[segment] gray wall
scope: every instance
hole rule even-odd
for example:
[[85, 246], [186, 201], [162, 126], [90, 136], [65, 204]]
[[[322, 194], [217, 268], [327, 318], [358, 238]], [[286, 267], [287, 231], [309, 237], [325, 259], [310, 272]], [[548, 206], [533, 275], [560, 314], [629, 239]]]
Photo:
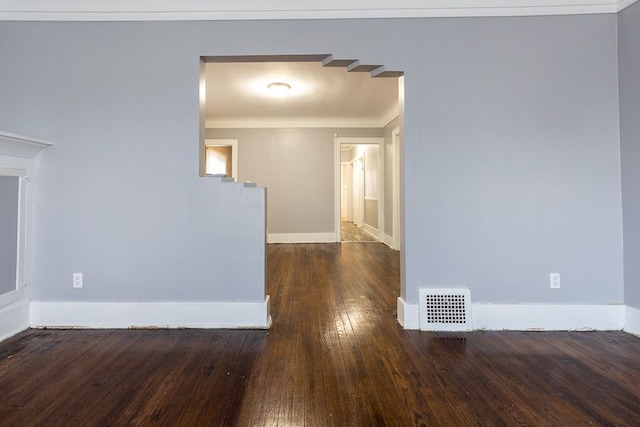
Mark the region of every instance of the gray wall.
[[365, 199], [364, 204], [364, 224], [368, 225], [378, 231], [378, 200], [369, 200]]
[[341, 150], [340, 154], [341, 158], [341, 162], [348, 162], [351, 160], [350, 151], [346, 150]]
[[[256, 293], [245, 288], [237, 271], [228, 272], [227, 263], [242, 263], [247, 271], [259, 268], [226, 246], [239, 245], [228, 235], [236, 224], [233, 213], [216, 201], [219, 190], [209, 190], [219, 219], [207, 228], [208, 238], [200, 236], [206, 219], [194, 215], [206, 193], [198, 177], [198, 79], [200, 55], [328, 53], [405, 72], [405, 228], [402, 296], [416, 304], [419, 286], [467, 284], [476, 302], [619, 303], [623, 302], [621, 196], [618, 134], [617, 17], [611, 15], [512, 18], [122, 23], [0, 23], [0, 130], [52, 139], [57, 146], [40, 154], [35, 210], [33, 295], [38, 299], [67, 300], [77, 298], [101, 300], [252, 299]], [[73, 294], [70, 277], [73, 270], [85, 271], [85, 289]], [[562, 290], [549, 291], [550, 271], [562, 273]], [[200, 272], [204, 262], [220, 275], [210, 284]]]
[[0, 176], [0, 294], [2, 294], [16, 289], [17, 259], [18, 214], [19, 206], [18, 200], [19, 190], [19, 177]]
[[238, 139], [238, 180], [256, 182], [261, 186], [268, 188], [267, 225], [269, 233], [335, 233], [334, 210], [334, 134], [344, 137], [376, 137], [381, 135], [381, 129], [306, 128], [276, 129], [206, 129], [206, 138], [227, 138]]
[[[482, 19], [442, 21], [422, 27], [418, 75], [406, 75], [406, 272], [408, 301], [416, 301], [416, 289], [422, 285], [467, 284], [475, 301], [562, 303], [623, 303], [621, 210], [619, 168], [616, 32], [616, 15], [540, 18]], [[553, 270], [562, 273], [562, 290], [549, 290], [549, 273]]]
[[636, 4], [622, 11], [619, 16], [619, 51], [620, 73], [620, 122], [622, 177], [623, 212], [624, 222], [624, 265], [625, 301], [627, 305], [640, 308], [640, 188], [640, 128], [640, 82], [638, 78], [640, 74], [640, 4]]

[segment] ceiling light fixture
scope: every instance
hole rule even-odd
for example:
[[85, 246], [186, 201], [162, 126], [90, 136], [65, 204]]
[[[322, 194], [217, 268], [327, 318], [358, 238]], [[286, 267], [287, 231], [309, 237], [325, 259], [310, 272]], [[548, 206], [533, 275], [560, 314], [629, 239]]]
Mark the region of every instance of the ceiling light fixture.
[[291, 88], [291, 85], [288, 84], [283, 82], [274, 82], [267, 85], [267, 87], [271, 93], [272, 92], [276, 94], [284, 94], [288, 92]]

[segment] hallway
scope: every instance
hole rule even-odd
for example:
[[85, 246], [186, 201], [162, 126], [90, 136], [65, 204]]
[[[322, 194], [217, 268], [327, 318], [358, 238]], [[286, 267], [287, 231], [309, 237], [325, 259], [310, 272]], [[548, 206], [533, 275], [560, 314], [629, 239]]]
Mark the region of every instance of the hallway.
[[353, 222], [342, 220], [341, 223], [341, 242], [377, 242], [378, 240], [373, 236], [366, 232], [361, 228], [355, 225]]

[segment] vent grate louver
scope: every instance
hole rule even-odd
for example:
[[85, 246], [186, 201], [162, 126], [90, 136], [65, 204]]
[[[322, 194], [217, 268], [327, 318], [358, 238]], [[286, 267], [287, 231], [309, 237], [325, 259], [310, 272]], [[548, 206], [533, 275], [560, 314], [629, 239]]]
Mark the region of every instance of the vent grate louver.
[[424, 288], [419, 290], [419, 299], [420, 329], [427, 331], [472, 331], [471, 314], [470, 293], [469, 289], [463, 288]]

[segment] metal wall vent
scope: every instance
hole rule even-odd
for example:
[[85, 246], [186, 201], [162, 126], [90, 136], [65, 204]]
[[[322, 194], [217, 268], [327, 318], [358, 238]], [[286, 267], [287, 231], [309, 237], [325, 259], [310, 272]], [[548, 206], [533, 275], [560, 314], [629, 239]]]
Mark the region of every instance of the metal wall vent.
[[463, 288], [423, 288], [419, 290], [419, 303], [420, 329], [426, 331], [472, 331], [470, 293], [469, 289]]

